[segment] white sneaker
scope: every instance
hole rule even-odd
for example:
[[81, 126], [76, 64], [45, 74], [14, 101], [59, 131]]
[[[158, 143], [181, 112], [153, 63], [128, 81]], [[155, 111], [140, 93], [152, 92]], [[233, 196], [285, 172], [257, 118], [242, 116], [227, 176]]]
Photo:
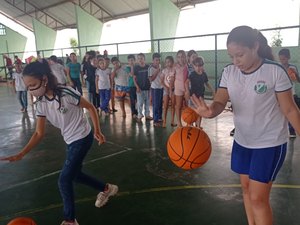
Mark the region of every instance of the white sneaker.
[[63, 225], [79, 225], [76, 219], [75, 220], [74, 222], [70, 222], [64, 221], [60, 224]]
[[118, 186], [116, 185], [111, 184], [107, 184], [106, 186], [106, 190], [102, 192], [100, 192], [97, 196], [96, 203], [95, 201], [95, 206], [99, 208], [103, 206], [108, 202], [109, 198], [110, 197], [116, 195], [118, 191]]

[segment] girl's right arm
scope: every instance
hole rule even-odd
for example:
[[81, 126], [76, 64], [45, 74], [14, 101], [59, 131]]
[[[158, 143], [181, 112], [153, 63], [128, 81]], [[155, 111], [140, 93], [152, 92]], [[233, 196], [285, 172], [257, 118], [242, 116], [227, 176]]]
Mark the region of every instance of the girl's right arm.
[[197, 98], [194, 94], [191, 98], [191, 99], [194, 104], [194, 110], [201, 116], [207, 118], [211, 118], [215, 117], [221, 113], [224, 109], [229, 99], [229, 95], [227, 89], [223, 88], [219, 88], [216, 93], [214, 97], [213, 103], [211, 105], [207, 105], [204, 100], [200, 97], [201, 98]]
[[46, 117], [37, 117], [37, 120], [36, 129], [31, 138], [25, 147], [17, 154], [12, 156], [1, 158], [1, 160], [6, 160], [11, 162], [20, 160], [33, 148], [43, 139], [45, 132]]

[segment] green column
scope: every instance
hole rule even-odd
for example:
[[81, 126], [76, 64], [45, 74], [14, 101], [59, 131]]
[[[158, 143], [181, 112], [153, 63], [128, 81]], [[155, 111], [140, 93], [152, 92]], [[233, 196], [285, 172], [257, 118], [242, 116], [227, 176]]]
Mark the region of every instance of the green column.
[[[6, 28], [6, 35], [0, 35], [0, 53], [20, 52], [24, 52], [25, 50], [27, 39], [27, 38], [15, 31], [7, 27]], [[23, 56], [23, 53], [17, 53], [17, 54], [21, 60]], [[1, 58], [1, 63], [0, 65], [4, 64], [3, 63]], [[12, 57], [12, 55], [9, 56]]]
[[[86, 12], [81, 8], [77, 5], [75, 5], [76, 16], [78, 36], [78, 45], [80, 46], [95, 45], [99, 45], [100, 43], [101, 35], [102, 33], [103, 23], [96, 18]], [[85, 54], [85, 48], [83, 48], [79, 50], [82, 50], [81, 55]], [[97, 48], [92, 48], [95, 49], [99, 49]]]
[[[171, 37], [175, 37], [176, 33], [177, 27], [180, 11], [177, 6], [176, 6], [169, 0], [149, 0], [149, 9], [150, 23], [151, 39], [167, 38]], [[168, 40], [170, 41], [164, 41], [160, 42], [159, 50], [165, 52], [168, 51], [173, 51], [174, 41]], [[152, 51], [155, 52], [159, 51], [157, 42], [152, 43]]]
[[[32, 20], [35, 38], [36, 48], [37, 50], [54, 49], [56, 38], [56, 31], [48, 27], [37, 20], [33, 18], [33, 20]], [[54, 51], [43, 51], [43, 55], [41, 56], [47, 57], [51, 56], [53, 52]]]

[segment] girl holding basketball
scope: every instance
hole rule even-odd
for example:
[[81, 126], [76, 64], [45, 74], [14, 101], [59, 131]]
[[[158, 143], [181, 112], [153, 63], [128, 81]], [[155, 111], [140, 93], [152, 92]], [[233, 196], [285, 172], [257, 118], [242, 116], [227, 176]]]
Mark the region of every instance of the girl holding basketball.
[[273, 61], [273, 57], [271, 49], [268, 45], [266, 38], [257, 30], [247, 26], [240, 26], [233, 29], [230, 33], [227, 40], [227, 51], [233, 63], [224, 68], [217, 92], [211, 105], [207, 105], [202, 98], [198, 98], [194, 95], [192, 99], [195, 105], [195, 109], [199, 115], [208, 118], [213, 118], [220, 114], [224, 109], [228, 100], [231, 100], [234, 111], [234, 123], [236, 128], [232, 150], [231, 163], [232, 170], [240, 175], [240, 179], [243, 192], [244, 204], [249, 225], [273, 225], [272, 212], [269, 199], [272, 184], [283, 163], [286, 153], [288, 134], [288, 121], [292, 124], [296, 131], [300, 134], [300, 113], [293, 99], [292, 92], [292, 84], [286, 72], [282, 66]]
[[[100, 144], [105, 143], [105, 138], [101, 131], [97, 114], [96, 108], [81, 96], [80, 93], [71, 88], [64, 86], [58, 86], [57, 81], [46, 62], [41, 63], [37, 61], [29, 64], [24, 68], [23, 75], [24, 82], [31, 94], [38, 98], [37, 102], [36, 117], [37, 115], [36, 129], [28, 143], [18, 154], [8, 157], [2, 158], [1, 160], [15, 161], [20, 160], [34, 147], [41, 141], [45, 133], [46, 119], [61, 130], [64, 140], [67, 144], [66, 159], [59, 177], [59, 189], [63, 200], [64, 220], [61, 225], [76, 225], [78, 224], [75, 218], [75, 210], [73, 182], [81, 183], [89, 186], [101, 191], [98, 195], [95, 203], [96, 207], [101, 207], [107, 202], [109, 197], [116, 194], [118, 190], [117, 185], [106, 184], [91, 177], [81, 171], [82, 167], [82, 163], [85, 157], [92, 145], [94, 137]], [[94, 128], [93, 132], [91, 127], [83, 112], [83, 108], [88, 109]]]

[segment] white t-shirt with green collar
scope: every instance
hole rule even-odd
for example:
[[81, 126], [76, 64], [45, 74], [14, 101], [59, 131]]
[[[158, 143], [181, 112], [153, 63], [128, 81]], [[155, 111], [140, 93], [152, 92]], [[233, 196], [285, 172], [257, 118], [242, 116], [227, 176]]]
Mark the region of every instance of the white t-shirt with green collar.
[[277, 100], [276, 93], [286, 91], [292, 88], [292, 83], [282, 66], [272, 61], [264, 60], [263, 64], [254, 72], [247, 74], [243, 73], [239, 68], [231, 64], [227, 66], [223, 69], [222, 76], [220, 81], [219, 88], [227, 88], [232, 105], [234, 114], [235, 133], [234, 137], [236, 142], [241, 145], [248, 148], [263, 148], [277, 146], [287, 142], [288, 138], [288, 121], [282, 113]]

